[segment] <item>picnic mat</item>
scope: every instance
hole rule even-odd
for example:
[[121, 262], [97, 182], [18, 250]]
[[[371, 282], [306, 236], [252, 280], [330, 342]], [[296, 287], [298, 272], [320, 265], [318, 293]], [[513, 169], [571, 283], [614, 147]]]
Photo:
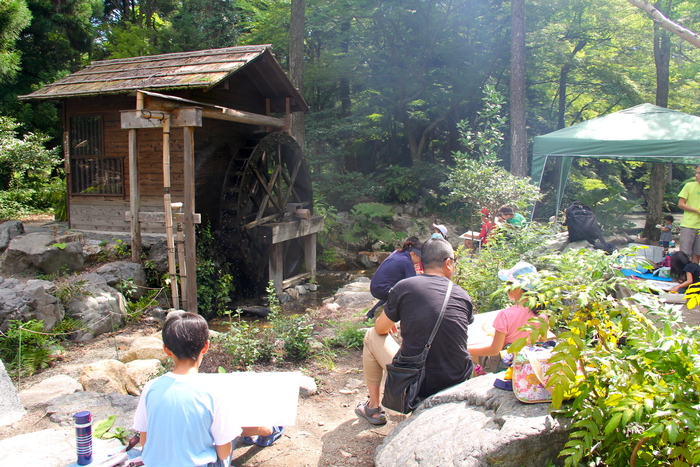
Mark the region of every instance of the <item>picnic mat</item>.
[[671, 278], [660, 277], [645, 269], [645, 270], [641, 271], [633, 269], [627, 269], [623, 268], [622, 270], [623, 274], [627, 277], [633, 277], [641, 278], [647, 280], [653, 280], [658, 281], [671, 282]]

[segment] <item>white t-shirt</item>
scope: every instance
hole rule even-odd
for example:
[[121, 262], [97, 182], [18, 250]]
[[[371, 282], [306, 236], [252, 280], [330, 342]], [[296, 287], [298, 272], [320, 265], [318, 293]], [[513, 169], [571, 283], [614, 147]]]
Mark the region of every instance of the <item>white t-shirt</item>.
[[217, 398], [196, 375], [178, 375], [171, 372], [145, 384], [135, 415], [133, 428], [138, 431], [147, 433], [146, 442], [142, 455], [145, 467], [185, 467], [202, 466], [217, 460], [215, 445], [222, 445], [231, 441], [241, 433], [241, 428], [237, 426], [232, 414], [220, 412], [222, 405]]

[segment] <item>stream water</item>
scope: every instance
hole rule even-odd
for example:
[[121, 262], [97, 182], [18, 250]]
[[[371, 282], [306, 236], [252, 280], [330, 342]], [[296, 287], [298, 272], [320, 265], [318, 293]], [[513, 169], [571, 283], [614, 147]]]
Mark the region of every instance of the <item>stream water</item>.
[[[298, 298], [282, 305], [283, 313], [289, 315], [306, 313], [306, 309], [316, 309], [320, 307], [325, 299], [332, 297], [336, 292], [340, 288], [360, 277], [371, 277], [374, 271], [372, 270], [361, 270], [357, 271], [349, 271], [335, 272], [325, 271], [319, 272], [316, 276], [316, 280], [318, 288], [316, 292], [308, 292]], [[237, 309], [243, 307], [267, 307], [267, 297], [262, 296], [260, 297], [238, 301], [231, 304], [231, 309]], [[227, 318], [221, 318], [217, 317], [209, 320], [209, 327], [214, 330], [222, 332], [228, 331], [229, 327], [226, 323]], [[243, 319], [258, 322], [264, 326], [265, 321], [253, 316], [242, 315]]]

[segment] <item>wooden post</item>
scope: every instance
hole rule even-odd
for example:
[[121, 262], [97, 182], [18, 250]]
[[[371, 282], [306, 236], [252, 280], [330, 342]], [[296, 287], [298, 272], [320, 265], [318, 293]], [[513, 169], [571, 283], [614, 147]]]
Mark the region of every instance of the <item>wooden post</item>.
[[133, 262], [140, 262], [142, 249], [141, 228], [139, 219], [140, 203], [140, 197], [139, 174], [138, 166], [139, 160], [137, 130], [131, 128], [128, 133], [129, 170], [130, 192], [131, 234], [131, 253]]
[[163, 156], [163, 182], [166, 238], [168, 265], [173, 306], [176, 310], [180, 308], [179, 292], [177, 272], [175, 258], [175, 249], [173, 227], [172, 204], [170, 191], [171, 187], [170, 152], [170, 117], [166, 114], [163, 119], [163, 146], [162, 150]]
[[194, 126], [183, 126], [184, 140], [184, 222], [185, 246], [185, 262], [188, 275], [187, 282], [187, 291], [186, 295], [188, 300], [184, 307], [188, 312], [198, 313], [197, 300], [196, 259], [196, 245], [194, 216], [195, 212], [195, 179], [194, 156]]
[[317, 234], [313, 233], [304, 237], [304, 243], [305, 263], [307, 270], [311, 273], [312, 277], [316, 275], [316, 246]]
[[273, 282], [277, 296], [281, 295], [283, 289], [282, 285], [284, 277], [283, 276], [283, 245], [288, 242], [283, 242], [270, 245], [269, 262], [268, 266], [269, 274], [269, 280]]

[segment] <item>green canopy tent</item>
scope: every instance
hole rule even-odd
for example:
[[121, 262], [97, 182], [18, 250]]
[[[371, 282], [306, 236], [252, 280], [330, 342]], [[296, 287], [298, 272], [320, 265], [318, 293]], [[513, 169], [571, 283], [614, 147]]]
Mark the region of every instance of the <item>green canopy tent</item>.
[[557, 191], [556, 210], [558, 214], [571, 163], [574, 157], [668, 163], [695, 164], [700, 163], [700, 117], [691, 115], [646, 103], [607, 115], [599, 117], [544, 135], [535, 137], [534, 142], [531, 176], [534, 182], [541, 184], [546, 162], [549, 158], [556, 157], [561, 158]]

